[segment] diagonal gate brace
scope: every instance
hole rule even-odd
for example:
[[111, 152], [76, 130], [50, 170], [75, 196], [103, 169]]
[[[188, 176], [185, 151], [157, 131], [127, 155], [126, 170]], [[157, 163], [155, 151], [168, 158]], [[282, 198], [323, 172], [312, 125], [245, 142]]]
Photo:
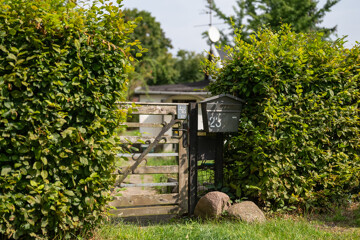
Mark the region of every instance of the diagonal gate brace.
[[163, 136], [174, 124], [182, 122], [180, 120], [176, 119], [175, 120], [175, 116], [173, 113], [171, 121], [166, 125], [164, 126], [160, 132], [156, 137], [154, 141], [145, 149], [138, 158], [133, 165], [125, 169], [120, 178], [116, 181], [115, 186], [120, 186], [122, 182], [126, 179], [126, 177], [134, 171], [141, 163], [145, 158], [144, 158], [150, 151], [156, 147], [162, 138]]

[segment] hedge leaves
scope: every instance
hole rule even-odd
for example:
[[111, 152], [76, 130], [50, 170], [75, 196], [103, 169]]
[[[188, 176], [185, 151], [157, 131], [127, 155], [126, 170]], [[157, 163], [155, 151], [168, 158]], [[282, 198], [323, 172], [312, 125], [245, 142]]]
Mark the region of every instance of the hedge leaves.
[[117, 101], [124, 99], [127, 83], [127, 74], [131, 69], [129, 60], [131, 48], [139, 42], [129, 42], [128, 37], [135, 27], [134, 22], [124, 22], [122, 12], [119, 7], [120, 1], [115, 4], [105, 0], [96, 1], [86, 6], [63, 0], [0, 0], [0, 164], [1, 168], [0, 183], [0, 235], [17, 239], [42, 238], [46, 239], [73, 238], [83, 229], [88, 229], [98, 222], [109, 198], [107, 192], [113, 181], [111, 174], [117, 140], [113, 133], [124, 114], [116, 105]]
[[[360, 161], [360, 148], [359, 141], [360, 133], [359, 110], [360, 95], [359, 91], [360, 51], [359, 44], [350, 49], [345, 48], [343, 38], [333, 42], [323, 41], [321, 33], [296, 34], [286, 25], [278, 33], [263, 29], [252, 36], [251, 44], [244, 42], [237, 35], [235, 47], [227, 47], [229, 58], [223, 61], [224, 67], [217, 72], [213, 71], [216, 80], [210, 88], [214, 94], [230, 93], [248, 101], [243, 111], [238, 134], [231, 135], [227, 143], [227, 183], [239, 199], [245, 197], [255, 200], [270, 209], [309, 208], [319, 208], [323, 209], [350, 199], [351, 194], [359, 193]], [[215, 69], [211, 63], [209, 69]]]

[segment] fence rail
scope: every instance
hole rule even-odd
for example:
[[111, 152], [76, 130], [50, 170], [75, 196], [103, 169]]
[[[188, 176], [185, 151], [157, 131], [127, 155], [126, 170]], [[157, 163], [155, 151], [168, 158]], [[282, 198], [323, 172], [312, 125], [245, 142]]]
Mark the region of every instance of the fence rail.
[[150, 195], [152, 196], [144, 195], [134, 195], [130, 197], [119, 197], [110, 203], [110, 206], [115, 207], [134, 207], [139, 206], [160, 205], [165, 205], [178, 204], [179, 202], [179, 194], [158, 194], [156, 195]]
[[[155, 137], [147, 136], [120, 136], [120, 141], [123, 143], [137, 143], [146, 144], [155, 140]], [[166, 136], [166, 135], [160, 140], [159, 144], [177, 144], [179, 143], [179, 139], [171, 136]]]
[[[149, 157], [177, 157], [180, 155], [177, 153], [150, 153], [145, 156]], [[140, 153], [130, 154], [132, 153], [121, 153], [116, 155], [118, 156], [116, 157], [121, 157], [134, 158], [138, 158], [140, 155]]]
[[172, 186], [176, 186], [179, 184], [176, 182], [169, 182], [165, 183], [144, 183], [132, 184], [128, 184], [122, 183], [121, 182], [120, 187], [159, 187]]
[[[178, 173], [179, 169], [178, 165], [169, 165], [165, 166], [149, 166], [139, 167], [135, 169], [132, 173], [133, 174], [173, 174]], [[128, 167], [122, 167], [116, 171], [115, 172], [114, 174], [120, 174]]]

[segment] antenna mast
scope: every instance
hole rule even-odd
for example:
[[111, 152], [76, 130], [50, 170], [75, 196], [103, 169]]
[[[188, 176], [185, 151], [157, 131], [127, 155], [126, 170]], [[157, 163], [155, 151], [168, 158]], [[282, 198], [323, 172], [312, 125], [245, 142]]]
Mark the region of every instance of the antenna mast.
[[212, 26], [212, 12], [213, 4], [213, 0], [207, 0], [209, 5], [210, 10], [209, 8], [210, 23], [209, 26]]

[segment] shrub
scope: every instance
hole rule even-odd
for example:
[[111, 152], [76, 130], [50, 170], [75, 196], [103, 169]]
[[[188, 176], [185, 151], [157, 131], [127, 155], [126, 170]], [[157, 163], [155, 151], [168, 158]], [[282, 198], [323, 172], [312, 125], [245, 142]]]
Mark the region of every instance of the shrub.
[[223, 61], [224, 68], [214, 72], [214, 64], [209, 64], [207, 69], [212, 71], [216, 80], [209, 88], [215, 94], [230, 93], [246, 100], [239, 126], [239, 132], [230, 136], [225, 150], [227, 155], [226, 169], [227, 183], [239, 199], [245, 197], [258, 201], [268, 209], [307, 208], [325, 208], [348, 199], [349, 195], [359, 186], [360, 168], [359, 149], [359, 106], [360, 98], [359, 91], [360, 51], [359, 44], [351, 49], [344, 48], [344, 39], [339, 39], [333, 42], [323, 41], [320, 33], [305, 34], [292, 32], [289, 26], [283, 26], [282, 30], [275, 32], [268, 30], [262, 30], [253, 35], [250, 44], [240, 40], [240, 34], [235, 39], [235, 47], [226, 47], [229, 58]]
[[139, 43], [126, 40], [134, 27], [134, 22], [124, 22], [121, 10], [117, 4], [110, 3], [106, 0], [96, 1], [89, 6], [75, 5], [76, 1], [56, 0], [0, 0], [0, 169], [0, 236], [18, 239], [42, 238], [47, 239], [72, 238], [82, 230], [88, 229], [98, 222], [109, 198], [107, 191], [111, 186], [113, 179], [111, 174], [114, 158], [114, 152], [117, 140], [112, 134], [124, 114], [116, 107], [116, 102], [124, 98], [127, 83], [126, 76], [130, 69], [129, 52], [131, 47]]

